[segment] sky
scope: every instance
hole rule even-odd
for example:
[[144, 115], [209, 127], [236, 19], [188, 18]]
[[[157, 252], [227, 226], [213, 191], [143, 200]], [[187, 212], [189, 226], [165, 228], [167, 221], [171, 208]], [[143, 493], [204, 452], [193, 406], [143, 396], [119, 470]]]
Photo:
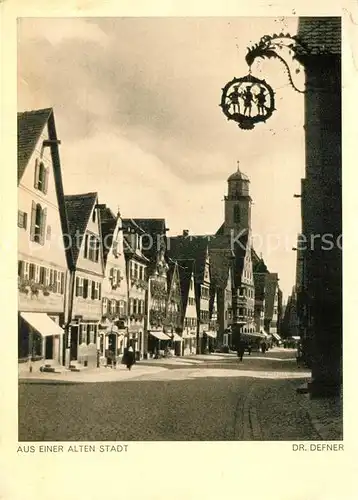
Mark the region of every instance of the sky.
[[[233, 78], [248, 75], [245, 59], [247, 48], [266, 34], [284, 32], [297, 33], [297, 18], [247, 18], [243, 17], [171, 18], [128, 18], [23, 18], [18, 21], [18, 111], [50, 107], [54, 109], [57, 132], [61, 142], [60, 151], [65, 194], [98, 191], [100, 203], [106, 203], [115, 213], [119, 207], [122, 217], [165, 218], [171, 236], [188, 229], [192, 234], [214, 234], [223, 222], [224, 212], [223, 198], [227, 191], [227, 177], [237, 169], [237, 162], [250, 179], [250, 193], [253, 199], [252, 230], [256, 251], [263, 256], [271, 272], [278, 272], [285, 299], [291, 291], [295, 278], [296, 254], [293, 250], [300, 227], [300, 201], [292, 196], [300, 191], [301, 179], [304, 175], [303, 97], [290, 86], [284, 67], [278, 60], [262, 60], [252, 67], [252, 74], [267, 81], [275, 91], [276, 110], [266, 124], [258, 124], [253, 131], [242, 130], [233, 122], [228, 122], [219, 106], [223, 86]], [[304, 76], [302, 72], [296, 76], [298, 86], [302, 89]]]

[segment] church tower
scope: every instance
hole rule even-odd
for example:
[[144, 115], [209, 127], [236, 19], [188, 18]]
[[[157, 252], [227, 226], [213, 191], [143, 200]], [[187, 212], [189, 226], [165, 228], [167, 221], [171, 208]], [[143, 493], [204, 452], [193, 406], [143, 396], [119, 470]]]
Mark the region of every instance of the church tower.
[[224, 230], [225, 234], [230, 235], [233, 231], [235, 235], [246, 229], [251, 234], [251, 208], [252, 200], [249, 193], [249, 178], [244, 174], [240, 170], [238, 161], [237, 171], [228, 178], [228, 193], [225, 197], [225, 217]]

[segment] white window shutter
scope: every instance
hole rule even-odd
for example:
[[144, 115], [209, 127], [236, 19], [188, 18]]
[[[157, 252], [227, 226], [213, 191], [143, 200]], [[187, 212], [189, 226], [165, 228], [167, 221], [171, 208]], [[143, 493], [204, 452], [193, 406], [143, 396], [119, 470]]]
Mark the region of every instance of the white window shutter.
[[39, 175], [39, 161], [40, 160], [36, 159], [35, 164], [35, 171], [34, 182], [34, 186], [37, 190], [38, 189]]
[[34, 242], [35, 232], [36, 212], [36, 204], [33, 200], [32, 202], [31, 218], [30, 235], [30, 240]]
[[44, 172], [44, 184], [43, 191], [46, 196], [48, 189], [48, 182], [49, 178], [50, 168], [46, 168]]
[[46, 224], [47, 214], [47, 208], [44, 208], [42, 211], [40, 235], [40, 241], [41, 245], [44, 245], [45, 239]]

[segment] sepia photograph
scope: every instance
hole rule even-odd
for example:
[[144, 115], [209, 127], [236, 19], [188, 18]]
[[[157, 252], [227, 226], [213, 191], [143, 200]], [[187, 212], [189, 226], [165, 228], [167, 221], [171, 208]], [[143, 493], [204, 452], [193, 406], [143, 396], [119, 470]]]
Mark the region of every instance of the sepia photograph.
[[342, 247], [341, 17], [206, 17], [21, 17], [17, 18], [17, 298], [18, 439], [19, 443], [52, 442], [81, 442], [204, 441], [321, 442], [334, 452], [343, 448]]

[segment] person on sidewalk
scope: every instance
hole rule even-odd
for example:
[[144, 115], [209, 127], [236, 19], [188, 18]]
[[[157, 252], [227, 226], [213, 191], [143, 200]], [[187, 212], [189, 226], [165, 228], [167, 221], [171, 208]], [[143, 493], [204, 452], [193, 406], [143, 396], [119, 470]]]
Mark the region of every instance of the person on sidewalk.
[[131, 368], [135, 361], [134, 353], [133, 348], [131, 345], [128, 349], [126, 357], [126, 366], [128, 370], [131, 370]]
[[241, 362], [242, 360], [243, 362], [244, 351], [245, 353], [245, 348], [246, 346], [244, 341], [240, 339], [237, 350], [237, 354]]
[[261, 350], [264, 355], [267, 349], [266, 343], [264, 340], [261, 345]]
[[248, 354], [251, 355], [252, 350], [252, 346], [251, 342], [248, 342], [247, 351], [248, 349]]

